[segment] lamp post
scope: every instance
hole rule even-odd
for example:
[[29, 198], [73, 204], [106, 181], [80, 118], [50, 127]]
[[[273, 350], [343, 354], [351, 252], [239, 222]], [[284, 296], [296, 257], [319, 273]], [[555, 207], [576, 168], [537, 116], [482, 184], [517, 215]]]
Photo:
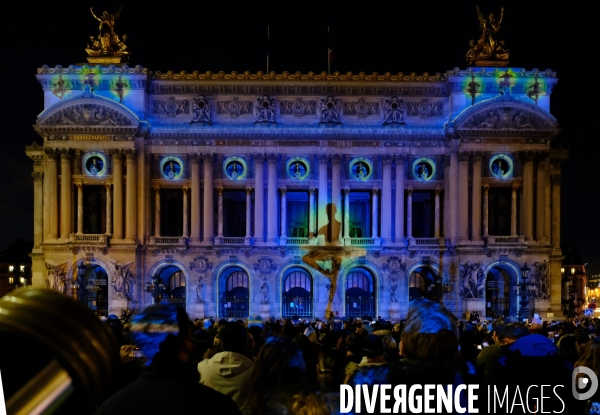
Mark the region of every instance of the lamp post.
[[145, 286], [145, 291], [149, 293], [153, 299], [153, 304], [160, 303], [162, 301], [163, 293], [166, 288], [161, 277], [157, 275], [151, 277], [152, 282], [148, 281]]
[[518, 316], [519, 320], [522, 321], [525, 319], [529, 319], [530, 316], [529, 311], [529, 298], [528, 300], [529, 291], [527, 288], [527, 280], [530, 269], [527, 265], [527, 262], [520, 269], [522, 273], [522, 277], [521, 282], [519, 285], [519, 295], [521, 296], [520, 305]]

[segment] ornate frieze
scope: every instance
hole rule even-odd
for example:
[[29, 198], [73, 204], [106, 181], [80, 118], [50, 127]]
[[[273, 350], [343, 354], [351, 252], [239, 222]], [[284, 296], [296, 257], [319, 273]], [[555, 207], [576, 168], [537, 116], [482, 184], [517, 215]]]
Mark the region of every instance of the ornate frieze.
[[384, 120], [383, 125], [397, 125], [405, 123], [405, 119], [406, 113], [403, 106], [403, 100], [398, 98], [397, 96], [394, 96], [390, 99], [384, 101]]
[[414, 101], [407, 101], [406, 103], [408, 116], [417, 116], [420, 118], [429, 118], [433, 116], [442, 116], [444, 103], [441, 101], [430, 102], [429, 99], [424, 98], [418, 102]]
[[189, 114], [190, 110], [189, 100], [178, 100], [173, 97], [171, 97], [166, 100], [155, 100], [153, 103], [153, 114], [165, 114], [169, 117], [175, 117], [180, 114]]
[[479, 129], [548, 129], [553, 127], [538, 115], [524, 109], [512, 107], [495, 107], [480, 112], [474, 115], [463, 124], [460, 128]]
[[82, 103], [69, 106], [59, 111], [48, 118], [44, 123], [46, 125], [87, 125], [92, 126], [96, 125], [125, 126], [133, 125], [133, 121], [123, 115], [119, 112], [106, 106], [93, 103]]
[[341, 124], [340, 117], [341, 106], [341, 102], [339, 98], [334, 98], [331, 94], [326, 98], [321, 100], [319, 108], [320, 112], [320, 124]]
[[190, 121], [190, 125], [196, 124], [209, 125], [213, 124], [212, 118], [212, 114], [214, 106], [212, 98], [206, 98], [202, 94], [197, 98], [192, 98], [192, 120]]
[[283, 115], [291, 115], [295, 117], [302, 117], [305, 115], [311, 115], [316, 114], [317, 106], [317, 100], [310, 100], [304, 101], [300, 96], [293, 101], [289, 100], [280, 101], [280, 113]]
[[65, 68], [59, 65], [52, 68], [46, 65], [44, 65], [36, 71], [39, 74], [75, 74], [79, 75], [94, 74], [147, 74], [148, 70], [140, 65], [137, 65], [131, 69], [128, 65], [123, 65], [119, 67], [112, 65], [105, 66], [99, 65], [93, 66], [85, 65], [79, 66], [71, 65]]
[[236, 118], [241, 115], [248, 114], [252, 114], [253, 108], [253, 103], [250, 101], [240, 101], [237, 96], [228, 101], [217, 101], [217, 114], [229, 114], [231, 118]]
[[254, 106], [255, 124], [259, 123], [275, 123], [276, 113], [276, 99], [272, 98], [265, 94], [262, 98], [258, 98], [255, 103]]
[[344, 114], [349, 115], [354, 115], [360, 118], [365, 118], [370, 115], [378, 115], [380, 111], [380, 104], [376, 102], [369, 102], [365, 100], [367, 99], [360, 97], [357, 102], [347, 102], [343, 103], [343, 108]]

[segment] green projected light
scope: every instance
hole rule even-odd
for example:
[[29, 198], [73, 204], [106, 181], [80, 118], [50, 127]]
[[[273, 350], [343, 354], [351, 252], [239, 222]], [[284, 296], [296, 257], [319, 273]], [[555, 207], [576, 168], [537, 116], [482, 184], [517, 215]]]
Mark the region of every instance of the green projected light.
[[498, 179], [504, 180], [512, 178], [513, 172], [513, 160], [509, 155], [505, 154], [496, 154], [491, 157], [489, 163], [489, 168], [490, 174], [494, 177]]
[[107, 173], [107, 163], [105, 155], [99, 152], [93, 151], [84, 155], [83, 162], [84, 169], [87, 176], [96, 177], [104, 177]]
[[353, 159], [352, 159], [349, 165], [350, 175], [352, 179], [360, 181], [365, 181], [370, 179], [372, 175], [373, 169], [372, 160], [362, 157], [358, 157]]
[[430, 158], [422, 157], [414, 161], [412, 166], [413, 176], [415, 180], [424, 181], [429, 181], [435, 178], [436, 169], [436, 165], [434, 161]]
[[308, 179], [310, 171], [309, 163], [307, 159], [303, 157], [294, 157], [287, 160], [286, 166], [287, 176], [290, 178], [302, 181]]
[[242, 180], [246, 178], [247, 174], [247, 166], [246, 162], [243, 158], [235, 156], [231, 156], [223, 161], [223, 167], [225, 175], [231, 180]]
[[169, 180], [178, 180], [183, 177], [184, 167], [183, 169], [184, 164], [180, 157], [172, 156], [167, 156], [162, 159], [160, 165], [161, 175], [162, 173], [163, 177]]

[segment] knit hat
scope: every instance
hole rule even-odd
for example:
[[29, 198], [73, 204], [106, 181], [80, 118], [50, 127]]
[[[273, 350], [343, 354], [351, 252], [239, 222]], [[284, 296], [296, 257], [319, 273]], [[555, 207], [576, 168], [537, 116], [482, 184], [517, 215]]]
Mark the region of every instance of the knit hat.
[[254, 316], [250, 316], [248, 320], [248, 328], [255, 326], [262, 328], [264, 328], [264, 323], [262, 317], [259, 315], [252, 315]]

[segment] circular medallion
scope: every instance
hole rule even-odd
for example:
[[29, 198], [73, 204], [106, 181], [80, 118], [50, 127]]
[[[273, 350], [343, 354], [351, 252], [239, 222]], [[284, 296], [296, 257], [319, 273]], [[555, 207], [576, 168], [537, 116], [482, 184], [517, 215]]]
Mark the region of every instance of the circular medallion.
[[511, 178], [513, 174], [513, 163], [512, 159], [509, 155], [505, 154], [496, 154], [491, 157], [489, 163], [489, 170], [492, 177], [503, 180]]
[[302, 157], [294, 157], [287, 160], [286, 166], [287, 172], [288, 177], [297, 180], [304, 180], [308, 179], [309, 175], [309, 165], [308, 160]]
[[203, 271], [206, 269], [206, 261], [203, 259], [196, 259], [195, 264], [196, 269], [202, 272]]
[[352, 160], [349, 165], [350, 171], [350, 175], [354, 180], [365, 181], [371, 179], [373, 169], [371, 160], [363, 157], [359, 157]]
[[292, 114], [297, 117], [302, 116], [304, 115], [305, 107], [304, 103], [302, 101], [298, 100], [292, 103]]
[[83, 163], [86, 175], [94, 177], [100, 177], [104, 176], [107, 172], [107, 164], [105, 156], [101, 153], [97, 152], [89, 152], [84, 157]]
[[435, 162], [431, 159], [422, 157], [418, 159], [413, 162], [413, 179], [421, 181], [428, 181], [432, 180], [435, 176], [435, 169], [436, 171]]
[[170, 180], [178, 180], [183, 178], [183, 168], [184, 164], [182, 160], [178, 157], [174, 156], [168, 156], [161, 160], [160, 168], [163, 178]]
[[242, 157], [233, 156], [224, 160], [223, 164], [224, 172], [228, 179], [233, 180], [242, 180], [246, 178], [247, 172], [247, 166], [245, 161]]

